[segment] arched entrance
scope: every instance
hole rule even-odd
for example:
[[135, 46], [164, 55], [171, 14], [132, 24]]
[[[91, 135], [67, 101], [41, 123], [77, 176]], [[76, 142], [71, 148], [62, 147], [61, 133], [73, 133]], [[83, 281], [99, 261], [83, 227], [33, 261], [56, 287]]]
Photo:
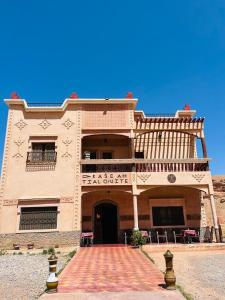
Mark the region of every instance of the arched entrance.
[[118, 241], [118, 219], [117, 206], [114, 204], [110, 202], [104, 202], [95, 206], [94, 211], [94, 242], [97, 243], [111, 244], [119, 242]]

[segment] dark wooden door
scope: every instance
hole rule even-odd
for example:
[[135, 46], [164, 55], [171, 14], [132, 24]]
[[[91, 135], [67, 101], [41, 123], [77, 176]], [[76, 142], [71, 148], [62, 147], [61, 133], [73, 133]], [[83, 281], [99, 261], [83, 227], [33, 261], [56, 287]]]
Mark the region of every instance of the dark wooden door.
[[117, 216], [117, 206], [111, 203], [104, 203], [100, 204], [95, 207], [94, 230], [94, 239], [95, 243], [102, 243], [106, 244], [117, 243], [118, 241], [118, 228], [117, 221], [118, 223]]

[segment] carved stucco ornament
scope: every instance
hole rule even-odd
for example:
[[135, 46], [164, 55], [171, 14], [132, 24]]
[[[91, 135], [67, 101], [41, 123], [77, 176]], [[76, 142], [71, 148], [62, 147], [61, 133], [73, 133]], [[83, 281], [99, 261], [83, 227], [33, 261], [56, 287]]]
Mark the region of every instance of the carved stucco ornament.
[[199, 183], [202, 181], [205, 176], [204, 174], [192, 174], [192, 177]]
[[66, 127], [66, 129], [70, 129], [74, 124], [74, 122], [73, 122], [68, 118], [62, 125]]
[[72, 140], [67, 137], [64, 141], [63, 139], [62, 141], [65, 145], [66, 146], [66, 150], [64, 154], [61, 155], [63, 156], [61, 157], [66, 158], [67, 161], [68, 158], [72, 158], [72, 156], [69, 152], [69, 146], [72, 142]]
[[53, 125], [46, 119], [44, 119], [40, 124], [39, 122], [39, 126], [40, 126], [45, 130], [51, 125]]
[[176, 181], [176, 176], [173, 174], [169, 174], [167, 177], [168, 182], [171, 183], [175, 183]]
[[27, 123], [25, 123], [25, 121], [21, 119], [16, 123], [14, 125], [20, 130], [22, 130], [26, 125], [27, 127]]
[[139, 178], [144, 184], [149, 178], [150, 178], [151, 174], [141, 174], [136, 176]]
[[20, 136], [18, 139], [13, 142], [17, 145], [18, 149], [16, 154], [12, 156], [15, 158], [20, 158], [24, 156], [20, 153], [20, 148], [21, 146], [24, 142], [24, 140], [21, 140]]

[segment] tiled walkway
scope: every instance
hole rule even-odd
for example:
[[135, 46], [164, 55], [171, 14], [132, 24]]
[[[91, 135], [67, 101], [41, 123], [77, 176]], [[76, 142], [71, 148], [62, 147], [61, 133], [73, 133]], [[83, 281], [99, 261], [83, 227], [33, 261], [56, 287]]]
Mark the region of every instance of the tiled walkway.
[[163, 290], [159, 285], [164, 283], [163, 275], [154, 264], [149, 261], [138, 249], [133, 249], [129, 247], [93, 247], [89, 248], [81, 248], [79, 252], [74, 257], [61, 274], [59, 280], [58, 293], [85, 292], [118, 292], [141, 291], [156, 291]]

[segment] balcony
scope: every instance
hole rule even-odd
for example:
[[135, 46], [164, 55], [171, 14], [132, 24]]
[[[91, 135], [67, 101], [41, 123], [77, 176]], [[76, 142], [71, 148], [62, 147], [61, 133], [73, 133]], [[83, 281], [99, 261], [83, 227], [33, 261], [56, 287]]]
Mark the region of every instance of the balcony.
[[26, 164], [29, 165], [34, 165], [55, 164], [57, 159], [57, 152], [53, 151], [30, 151], [32, 152], [27, 152], [27, 157]]
[[91, 173], [124, 172], [204, 172], [209, 170], [209, 159], [196, 159], [156, 159], [155, 160], [149, 159], [105, 159], [103, 160], [99, 159], [81, 160], [82, 169], [82, 173]]

